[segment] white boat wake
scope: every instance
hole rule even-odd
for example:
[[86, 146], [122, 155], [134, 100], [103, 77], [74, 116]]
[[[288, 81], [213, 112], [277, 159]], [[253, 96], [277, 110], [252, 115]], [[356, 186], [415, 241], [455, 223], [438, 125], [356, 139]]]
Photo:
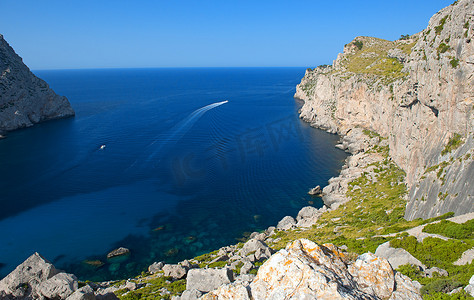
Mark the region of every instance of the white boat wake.
[[157, 147], [144, 161], [147, 165], [153, 161], [160, 162], [160, 155], [165, 153], [165, 148], [170, 148], [176, 144], [192, 127], [206, 112], [212, 109], [229, 102], [226, 100], [224, 101], [210, 104], [198, 109], [191, 113], [188, 117], [181, 121], [171, 129], [169, 134], [162, 136], [162, 138], [158, 138], [146, 147], [149, 149], [152, 148], [156, 143], [160, 143]]

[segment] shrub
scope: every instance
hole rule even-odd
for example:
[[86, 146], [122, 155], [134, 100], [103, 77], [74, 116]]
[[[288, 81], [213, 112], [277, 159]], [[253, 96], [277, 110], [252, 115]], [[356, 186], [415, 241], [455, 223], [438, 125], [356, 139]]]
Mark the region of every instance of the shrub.
[[459, 63], [459, 59], [453, 58], [450, 62], [451, 66], [454, 68], [456, 68], [457, 67]]
[[439, 25], [435, 27], [435, 31], [438, 36], [443, 30], [445, 24], [449, 15], [446, 15], [445, 17], [440, 20]]
[[462, 224], [459, 224], [445, 220], [441, 221], [442, 222], [426, 225], [423, 231], [428, 233], [439, 234], [450, 238], [459, 239], [470, 239], [474, 238], [474, 220], [468, 221]]
[[357, 40], [353, 42], [354, 45], [360, 50], [361, 50], [363, 46], [363, 42], [358, 40]]
[[459, 281], [442, 278], [441, 278], [427, 284], [423, 287], [422, 286], [421, 293], [424, 294], [445, 293], [447, 293], [457, 288], [462, 286], [463, 285]]
[[461, 146], [463, 142], [461, 138], [463, 137], [460, 134], [456, 133], [455, 133], [451, 139], [448, 142], [444, 149], [442, 150], [441, 155], [444, 155], [453, 151]]
[[408, 40], [410, 37], [411, 36], [407, 34], [405, 35], [400, 35], [402, 36], [398, 39], [401, 40]]

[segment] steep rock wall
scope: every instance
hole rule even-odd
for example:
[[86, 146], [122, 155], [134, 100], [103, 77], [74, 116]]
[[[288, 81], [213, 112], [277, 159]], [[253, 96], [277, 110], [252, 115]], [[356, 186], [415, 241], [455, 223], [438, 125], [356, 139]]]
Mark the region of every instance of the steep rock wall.
[[48, 84], [34, 75], [23, 62], [22, 60], [0, 34], [0, 132], [4, 131], [8, 131], [31, 126], [36, 123], [48, 120], [73, 116], [74, 112], [67, 98], [56, 94], [53, 90], [49, 88]]
[[[410, 193], [405, 217], [409, 219], [420, 217], [427, 218], [450, 211], [460, 214], [474, 211], [473, 159], [472, 142], [474, 123], [474, 42], [473, 38], [474, 4], [471, 0], [461, 0], [443, 9], [432, 17], [427, 28], [419, 33], [394, 42], [368, 37], [358, 37], [344, 47], [344, 52], [338, 55], [332, 66], [321, 66], [313, 70], [308, 69], [294, 96], [305, 101], [299, 116], [314, 126], [334, 133], [345, 134], [355, 127], [361, 127], [375, 131], [388, 139], [391, 157], [406, 173], [406, 180]], [[434, 180], [430, 174], [436, 165], [441, 165], [443, 170], [437, 169]], [[446, 146], [454, 140], [459, 141], [454, 147]]]

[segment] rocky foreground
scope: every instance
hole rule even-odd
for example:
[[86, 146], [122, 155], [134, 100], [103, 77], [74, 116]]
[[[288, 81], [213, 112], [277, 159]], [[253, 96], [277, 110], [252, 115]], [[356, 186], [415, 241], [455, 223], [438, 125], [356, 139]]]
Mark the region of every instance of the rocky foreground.
[[74, 115], [74, 111], [66, 97], [57, 95], [48, 85], [47, 83], [34, 75], [23, 62], [22, 60], [0, 34], [0, 139], [2, 136], [2, 132], [28, 127], [40, 122], [55, 119], [68, 117]]

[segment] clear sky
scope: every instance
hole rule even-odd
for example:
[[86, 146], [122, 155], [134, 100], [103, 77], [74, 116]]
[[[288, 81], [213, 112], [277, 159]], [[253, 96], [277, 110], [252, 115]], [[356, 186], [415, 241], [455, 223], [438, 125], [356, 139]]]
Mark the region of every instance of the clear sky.
[[137, 1], [111, 0], [0, 0], [0, 32], [31, 69], [104, 68], [157, 67], [217, 67], [294, 66], [314, 67], [320, 64], [330, 64], [342, 50], [343, 46], [357, 36], [366, 35], [392, 40], [398, 39], [401, 34], [413, 34], [425, 28], [431, 16], [442, 8], [451, 4], [454, 0], [361, 0], [322, 1], [316, 0], [283, 1], [275, 0], [221, 0], [217, 1], [199, 0], [141, 0]]

